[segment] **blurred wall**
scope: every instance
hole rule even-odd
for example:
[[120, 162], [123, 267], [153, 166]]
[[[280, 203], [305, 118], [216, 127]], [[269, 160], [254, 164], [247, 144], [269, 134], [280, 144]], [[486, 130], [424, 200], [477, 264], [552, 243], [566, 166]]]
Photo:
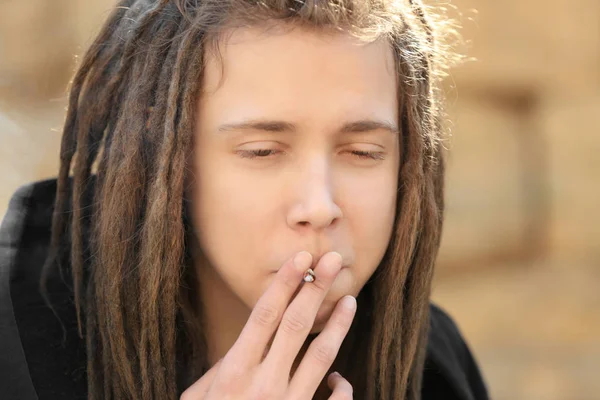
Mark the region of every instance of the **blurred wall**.
[[[597, 398], [600, 388], [600, 317], [600, 206], [600, 187], [597, 176], [600, 172], [600, 8], [599, 0], [501, 1], [454, 0], [454, 4], [463, 15], [450, 11], [463, 25], [462, 35], [471, 43], [467, 54], [478, 59], [456, 69], [447, 81], [448, 109], [453, 126], [448, 163], [446, 224], [432, 297], [457, 320], [481, 365], [494, 399], [587, 400]], [[112, 0], [6, 0], [0, 3], [0, 214], [4, 213], [10, 194], [22, 183], [56, 175], [61, 124], [64, 116], [66, 85], [75, 65], [74, 55], [81, 53], [106, 15]]]
[[[445, 256], [452, 257], [454, 248], [459, 258], [466, 252], [473, 254], [494, 254], [501, 259], [517, 253], [550, 254], [571, 260], [575, 257], [600, 261], [600, 191], [597, 177], [600, 172], [600, 60], [600, 2], [596, 0], [522, 1], [483, 2], [472, 0], [457, 0], [453, 3], [468, 17], [473, 17], [474, 21], [464, 20], [464, 36], [473, 41], [469, 55], [478, 59], [453, 72], [453, 83], [457, 87], [450, 97], [450, 111], [455, 124], [454, 149], [450, 157], [450, 178], [448, 182], [449, 224]], [[464, 217], [472, 217], [474, 223], [465, 225]], [[478, 15], [468, 11], [474, 8], [478, 9]], [[468, 242], [474, 247], [463, 248]]]
[[456, 69], [448, 82], [449, 110], [453, 125], [453, 136], [448, 164], [446, 227], [432, 296], [457, 319], [481, 363], [495, 399], [596, 399], [600, 390], [600, 256], [600, 74], [600, 2], [596, 0], [519, 1], [505, 0], [500, 2], [456, 0], [452, 3], [462, 12], [463, 36], [472, 43], [468, 54], [478, 60]]
[[30, 181], [55, 176], [57, 172], [60, 136], [66, 102], [66, 87], [76, 65], [75, 57], [91, 42], [92, 34], [98, 30], [114, 1], [110, 0], [85, 1], [81, 0], [2, 0], [0, 4], [0, 167], [0, 214], [4, 215], [10, 196], [18, 186]]

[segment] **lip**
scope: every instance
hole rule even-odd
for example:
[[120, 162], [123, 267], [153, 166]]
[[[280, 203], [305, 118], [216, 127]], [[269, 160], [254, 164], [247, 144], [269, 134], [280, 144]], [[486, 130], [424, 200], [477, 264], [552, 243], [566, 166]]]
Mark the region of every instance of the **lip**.
[[[310, 268], [315, 269], [320, 260], [324, 255], [328, 253], [329, 252], [325, 252], [317, 256], [311, 253], [313, 257], [313, 261]], [[342, 265], [341, 269], [349, 268], [352, 263], [352, 260], [348, 257], [342, 255]]]
[[[350, 264], [342, 264], [341, 270], [342, 269], [349, 268], [350, 266]], [[317, 263], [313, 263], [310, 268], [314, 270], [316, 267], [318, 263], [317, 261]]]
[[[346, 269], [351, 267], [351, 266], [354, 262], [353, 258], [349, 257], [346, 257], [342, 255], [342, 265], [341, 269]], [[310, 267], [313, 271], [316, 267], [322, 256], [328, 252], [324, 252], [319, 256], [315, 256], [312, 252], [311, 254], [313, 257], [313, 262]], [[281, 267], [279, 267], [273, 270], [272, 269], [272, 273], [277, 273]]]

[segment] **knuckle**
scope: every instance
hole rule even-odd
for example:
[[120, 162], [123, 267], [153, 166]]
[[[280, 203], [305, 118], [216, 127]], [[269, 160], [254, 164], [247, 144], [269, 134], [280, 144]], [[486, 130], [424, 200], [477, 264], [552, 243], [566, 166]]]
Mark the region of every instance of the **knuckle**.
[[257, 305], [252, 315], [255, 322], [262, 326], [270, 326], [275, 325], [277, 321], [279, 316], [279, 312], [275, 307], [268, 305]]
[[219, 371], [219, 381], [226, 383], [232, 382], [236, 382], [244, 376], [247, 372], [246, 368], [238, 363], [234, 362], [230, 362], [227, 360], [222, 366]]
[[275, 397], [275, 392], [272, 386], [270, 385], [266, 382], [264, 382], [264, 383], [260, 385], [254, 390], [252, 395], [251, 396], [252, 399], [261, 400], [270, 399], [274, 399]]
[[316, 361], [323, 365], [329, 366], [335, 359], [337, 352], [336, 347], [324, 342], [320, 341], [320, 342], [313, 343], [313, 347], [312, 356]]
[[281, 325], [281, 327], [285, 333], [302, 333], [308, 329], [309, 329], [309, 323], [307, 318], [296, 311], [292, 310], [288, 310], [284, 316]]
[[251, 400], [267, 400], [282, 399], [287, 387], [287, 382], [279, 378], [278, 373], [280, 371], [270, 368], [261, 368], [258, 372], [252, 385], [249, 391], [249, 395], [247, 398]]

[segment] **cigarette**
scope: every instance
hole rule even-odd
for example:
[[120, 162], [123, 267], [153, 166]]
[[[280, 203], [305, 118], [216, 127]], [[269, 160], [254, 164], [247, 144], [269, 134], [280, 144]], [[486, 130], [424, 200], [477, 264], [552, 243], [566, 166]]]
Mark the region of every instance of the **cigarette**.
[[315, 278], [316, 278], [315, 275], [314, 271], [310, 268], [305, 272], [304, 279], [303, 277], [304, 282], [314, 282]]

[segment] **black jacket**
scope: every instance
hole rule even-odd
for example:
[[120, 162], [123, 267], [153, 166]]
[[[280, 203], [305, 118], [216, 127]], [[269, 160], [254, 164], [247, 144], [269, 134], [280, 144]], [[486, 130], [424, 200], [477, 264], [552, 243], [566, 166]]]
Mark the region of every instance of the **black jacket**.
[[[3, 220], [0, 229], [0, 398], [6, 400], [61, 400], [86, 398], [86, 365], [85, 342], [78, 338], [72, 293], [62, 280], [54, 278], [49, 287], [57, 313], [65, 324], [66, 332], [65, 338], [59, 321], [45, 304], [39, 292], [38, 285], [41, 268], [46, 255], [50, 236], [51, 218], [56, 190], [56, 179], [37, 182], [20, 188], [11, 199], [8, 211]], [[438, 307], [432, 304], [430, 312], [430, 328], [423, 385], [423, 400], [488, 400], [487, 390], [477, 365], [468, 347], [452, 319]]]

